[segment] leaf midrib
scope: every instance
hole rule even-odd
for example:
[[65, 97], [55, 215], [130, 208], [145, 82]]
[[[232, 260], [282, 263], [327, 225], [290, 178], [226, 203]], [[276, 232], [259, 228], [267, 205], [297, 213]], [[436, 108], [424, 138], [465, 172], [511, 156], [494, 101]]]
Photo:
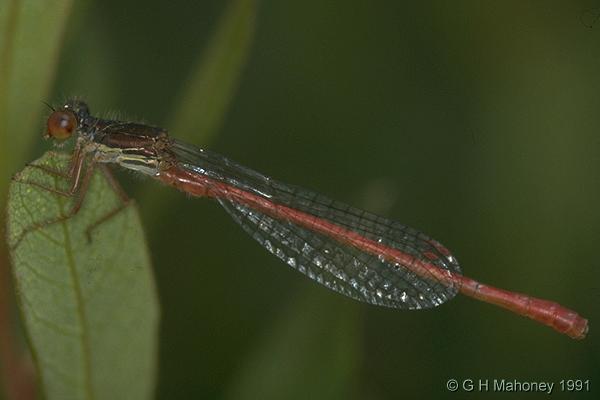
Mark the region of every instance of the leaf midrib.
[[[79, 284], [80, 280], [77, 270], [68, 224], [72, 217], [61, 222], [63, 233], [65, 239], [64, 246], [68, 266], [76, 299], [76, 308], [81, 327], [80, 342], [83, 357], [84, 377], [84, 386], [87, 399], [93, 400], [95, 398], [92, 386], [91, 355], [88, 322], [84, 305], [84, 300], [81, 288]], [[59, 197], [56, 197], [59, 209], [61, 215], [66, 215], [64, 203]], [[58, 178], [55, 178], [55, 187], [58, 187]]]

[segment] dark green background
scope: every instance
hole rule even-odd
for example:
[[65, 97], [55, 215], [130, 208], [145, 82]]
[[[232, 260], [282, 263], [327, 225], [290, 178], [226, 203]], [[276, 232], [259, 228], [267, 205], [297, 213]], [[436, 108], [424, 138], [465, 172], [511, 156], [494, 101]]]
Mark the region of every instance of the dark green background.
[[[448, 246], [460, 260], [466, 275], [493, 285], [557, 301], [590, 318], [590, 336], [580, 343], [502, 310], [460, 296], [435, 310], [407, 313], [364, 305], [327, 291], [279, 262], [244, 234], [214, 202], [193, 199], [153, 182], [121, 174], [121, 182], [140, 205], [147, 228], [162, 306], [162, 318], [158, 398], [295, 398], [386, 399], [409, 398], [464, 398], [445, 389], [448, 378], [558, 382], [562, 379], [589, 379], [597, 397], [600, 380], [600, 346], [598, 339], [600, 291], [600, 22], [588, 27], [600, 10], [600, 4], [590, 1], [536, 2], [285, 1], [260, 1], [255, 41], [224, 125], [210, 143], [199, 143], [280, 180], [304, 186], [418, 228]], [[111, 1], [75, 3], [50, 102], [59, 103], [67, 96], [82, 95], [96, 112], [119, 111], [121, 116], [165, 126], [197, 57], [202, 53], [226, 1]], [[161, 216], [150, 215], [149, 196], [168, 191], [169, 207]], [[28, 156], [37, 157], [48, 145], [41, 142]], [[568, 397], [555, 389], [552, 398]]]

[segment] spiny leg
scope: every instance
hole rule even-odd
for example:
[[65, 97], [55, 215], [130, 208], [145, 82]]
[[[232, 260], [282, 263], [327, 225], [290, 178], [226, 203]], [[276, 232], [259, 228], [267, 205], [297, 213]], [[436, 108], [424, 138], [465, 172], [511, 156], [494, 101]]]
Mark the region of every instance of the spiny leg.
[[80, 146], [76, 146], [71, 159], [69, 168], [67, 172], [55, 170], [45, 166], [34, 164], [28, 164], [28, 167], [39, 169], [50, 175], [56, 176], [70, 181], [71, 183], [69, 189], [65, 191], [43, 185], [34, 181], [20, 179], [19, 176], [13, 177], [13, 181], [25, 184], [28, 184], [53, 193], [67, 197], [73, 197], [78, 190], [80, 183], [80, 179], [85, 159], [83, 152], [80, 150]]
[[[30, 163], [27, 164], [28, 167], [35, 168], [43, 171], [47, 174], [74, 181], [70, 190], [72, 193], [74, 188], [77, 184], [77, 181], [81, 173], [81, 167], [82, 169], [84, 155], [81, 149], [81, 145], [77, 144], [75, 148], [72, 155], [67, 171], [57, 170], [46, 166]], [[55, 156], [60, 156], [61, 154], [54, 151], [49, 151], [46, 153]], [[77, 179], [73, 180], [75, 176]]]
[[[89, 186], [90, 181], [96, 166], [95, 160], [91, 160], [82, 178], [80, 178], [83, 168], [82, 166], [84, 161], [83, 157], [75, 157], [75, 162], [72, 168], [73, 173], [71, 178], [73, 182], [69, 190], [63, 191], [40, 184], [32, 181], [15, 179], [19, 183], [31, 185], [53, 193], [67, 197], [76, 197], [76, 201], [68, 213], [59, 217], [34, 224], [24, 229], [19, 236], [16, 242], [10, 247], [16, 248], [27, 234], [53, 224], [62, 222], [69, 219], [78, 213], [81, 207]], [[107, 180], [112, 190], [116, 193], [120, 200], [120, 204], [111, 210], [89, 226], [85, 232], [88, 242], [91, 242], [91, 237], [92, 231], [127, 207], [131, 201], [114, 177], [106, 165], [99, 164], [99, 167]], [[34, 166], [52, 174], [57, 171], [49, 171], [41, 166]], [[57, 174], [62, 177], [69, 178], [69, 176], [64, 174]]]
[[80, 209], [89, 185], [89, 183], [93, 174], [95, 165], [94, 160], [91, 160], [82, 178], [81, 177], [85, 158], [78, 155], [75, 158], [77, 164], [73, 168], [74, 174], [71, 178], [73, 181], [69, 190], [65, 191], [49, 187], [33, 181], [19, 179], [18, 176], [12, 179], [16, 182], [27, 185], [31, 185], [50, 192], [67, 197], [75, 197], [75, 201], [72, 208], [65, 214], [55, 218], [35, 223], [25, 228], [18, 236], [15, 242], [10, 248], [14, 250], [17, 247], [27, 234], [43, 228], [50, 225], [62, 222], [74, 216]]

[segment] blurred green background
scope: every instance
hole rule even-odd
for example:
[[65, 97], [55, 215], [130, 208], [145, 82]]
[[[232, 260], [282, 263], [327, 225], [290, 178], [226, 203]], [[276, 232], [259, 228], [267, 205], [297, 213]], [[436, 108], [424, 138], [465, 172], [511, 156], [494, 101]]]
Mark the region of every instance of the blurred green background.
[[[600, 345], [596, 328], [600, 315], [600, 264], [597, 256], [600, 236], [600, 32], [600, 3], [591, 1], [419, 2], [377, 1], [260, 1], [246, 63], [231, 99], [215, 99], [229, 107], [221, 123], [215, 118], [214, 135], [198, 135], [177, 113], [185, 104], [197, 68], [229, 1], [155, 1], [111, 0], [52, 3], [40, 14], [32, 44], [41, 46], [14, 72], [5, 58], [15, 49], [3, 43], [0, 68], [0, 140], [2, 205], [8, 177], [51, 146], [39, 139], [47, 111], [42, 101], [58, 104], [70, 95], [83, 96], [97, 114], [111, 113], [169, 128], [173, 135], [210, 148], [266, 174], [385, 215], [423, 231], [445, 244], [460, 259], [465, 275], [496, 286], [554, 300], [575, 309], [590, 320], [590, 336], [580, 343], [505, 311], [460, 296], [433, 311], [404, 312], [364, 305], [331, 293], [281, 263], [252, 241], [214, 202], [193, 199], [150, 181], [119, 173], [122, 184], [140, 207], [149, 239], [163, 312], [157, 398], [343, 399], [457, 398], [445, 388], [447, 379], [509, 379], [558, 382], [562, 379], [591, 379], [593, 392], [576, 396], [590, 399], [600, 384]], [[1, 0], [0, 35], [11, 31], [11, 11], [19, 1]], [[44, 37], [45, 27], [58, 27], [54, 38]], [[12, 83], [6, 76], [24, 75]]]

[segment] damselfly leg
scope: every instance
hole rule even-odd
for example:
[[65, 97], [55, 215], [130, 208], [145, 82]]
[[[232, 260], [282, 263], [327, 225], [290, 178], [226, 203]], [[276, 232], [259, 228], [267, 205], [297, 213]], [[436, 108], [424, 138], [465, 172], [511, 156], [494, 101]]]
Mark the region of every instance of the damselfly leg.
[[44, 165], [31, 164], [27, 167], [39, 169], [45, 173], [65, 180], [69, 183], [68, 188], [64, 190], [27, 179], [22, 179], [20, 174], [13, 177], [13, 181], [20, 184], [33, 186], [39, 189], [61, 196], [75, 199], [72, 205], [67, 212], [54, 218], [32, 224], [24, 229], [19, 235], [11, 247], [16, 248], [28, 234], [54, 224], [66, 221], [73, 217], [80, 211], [92, 177], [98, 166], [109, 185], [119, 199], [119, 204], [85, 229], [87, 241], [91, 243], [93, 230], [120, 212], [129, 204], [130, 200], [118, 183], [106, 165], [98, 165], [92, 157], [86, 157], [78, 146], [74, 151], [67, 171], [57, 170]]

